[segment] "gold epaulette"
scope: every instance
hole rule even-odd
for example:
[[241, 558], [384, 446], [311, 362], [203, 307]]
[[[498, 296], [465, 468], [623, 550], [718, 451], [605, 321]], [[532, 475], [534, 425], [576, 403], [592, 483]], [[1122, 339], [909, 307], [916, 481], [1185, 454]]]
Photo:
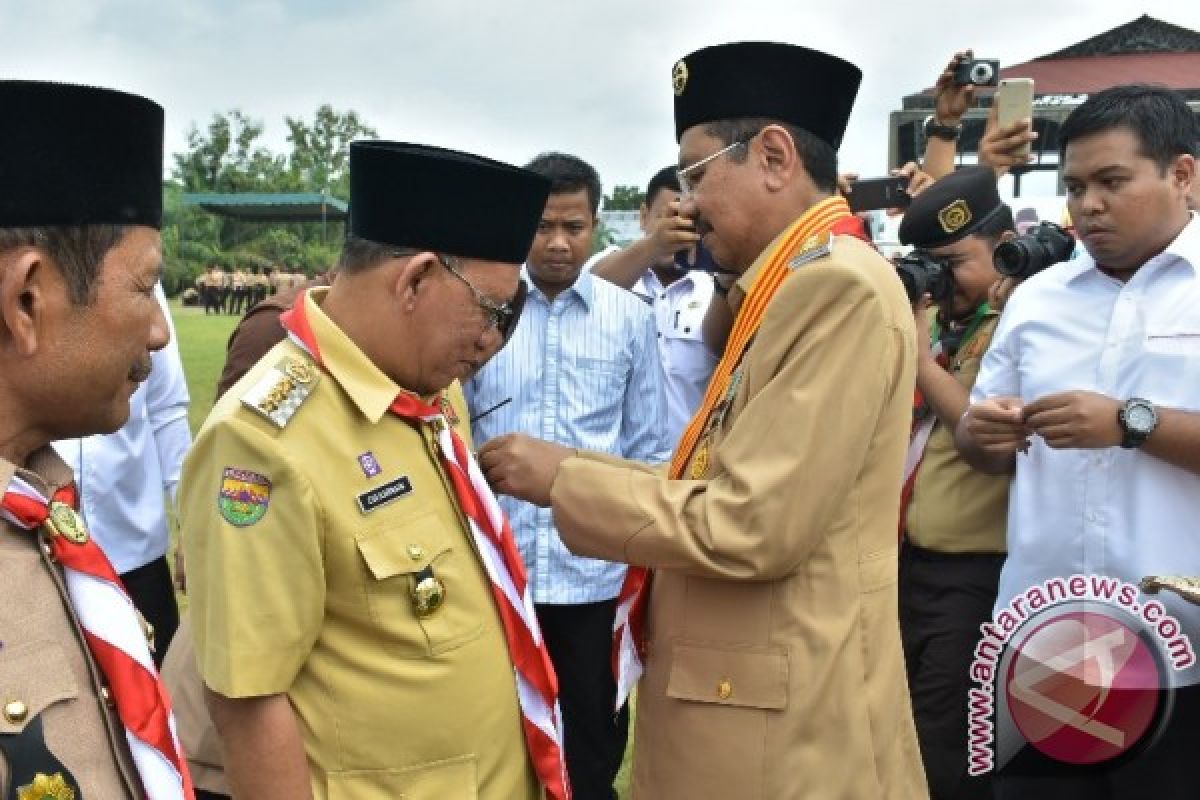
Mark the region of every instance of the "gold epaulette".
[[271, 422], [280, 429], [285, 427], [318, 383], [320, 375], [315, 365], [297, 357], [290, 356], [284, 358], [261, 377], [241, 398], [242, 403]]
[[796, 255], [789, 260], [788, 267], [793, 270], [831, 254], [833, 245], [833, 234], [827, 231], [822, 233], [815, 234], [807, 239], [800, 248]]

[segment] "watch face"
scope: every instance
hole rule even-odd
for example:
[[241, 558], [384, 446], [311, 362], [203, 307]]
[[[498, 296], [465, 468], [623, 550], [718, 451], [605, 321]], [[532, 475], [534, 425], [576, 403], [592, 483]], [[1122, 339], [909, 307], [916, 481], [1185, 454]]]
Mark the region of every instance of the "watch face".
[[1139, 404], [1135, 404], [1128, 408], [1126, 412], [1126, 423], [1128, 428], [1134, 432], [1143, 433], [1148, 432], [1153, 428], [1155, 420], [1155, 414], [1152, 408]]

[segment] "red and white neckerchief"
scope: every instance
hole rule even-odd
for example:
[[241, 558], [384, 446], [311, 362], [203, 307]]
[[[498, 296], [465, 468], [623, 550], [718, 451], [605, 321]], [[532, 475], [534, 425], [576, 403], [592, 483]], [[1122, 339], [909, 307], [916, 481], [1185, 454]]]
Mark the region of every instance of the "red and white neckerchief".
[[[668, 475], [672, 481], [681, 478], [720, 399], [729, 389], [733, 374], [749, 346], [778, 287], [792, 271], [786, 264], [795, 250], [815, 237], [826, 233], [854, 237], [872, 245], [862, 220], [852, 214], [845, 200], [839, 195], [822, 201], [814, 206], [781, 235], [771, 256], [764, 265], [740, 308], [721, 360], [715, 369], [703, 402], [683, 435], [671, 463]], [[646, 606], [652, 574], [649, 568], [630, 564], [617, 598], [612, 655], [612, 669], [617, 686], [615, 709], [620, 710], [644, 670]]]
[[67, 507], [75, 525], [82, 526], [82, 520], [73, 511], [78, 501], [73, 483], [59, 489], [49, 500], [35, 487], [15, 474], [6, 488], [0, 508], [0, 516], [19, 527], [30, 530], [46, 525], [52, 558], [62, 566], [69, 598], [92, 656], [108, 684], [146, 797], [150, 800], [192, 800], [194, 793], [183, 751], [176, 734], [169, 696], [154, 666], [139, 615], [105, 554], [91, 536], [70, 538], [51, 519], [59, 503]]
[[[390, 412], [410, 422], [430, 425], [436, 432], [444, 469], [449, 477], [486, 571], [501, 618], [515, 672], [524, 732], [533, 766], [550, 800], [568, 800], [571, 796], [563, 752], [562, 724], [556, 676], [537, 621], [524, 565], [508, 521], [470, 451], [446, 421], [439, 406], [426, 404], [414, 395], [401, 392], [389, 407]], [[305, 291], [279, 319], [295, 343], [307, 351], [318, 364], [322, 363], [317, 341], [307, 318]]]

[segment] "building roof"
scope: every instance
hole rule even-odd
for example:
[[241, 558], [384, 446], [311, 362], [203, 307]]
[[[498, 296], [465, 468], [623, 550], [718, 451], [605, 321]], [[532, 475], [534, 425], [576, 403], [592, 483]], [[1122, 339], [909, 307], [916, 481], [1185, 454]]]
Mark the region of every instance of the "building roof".
[[191, 193], [182, 195], [183, 204], [198, 206], [212, 213], [243, 220], [261, 222], [316, 222], [328, 220], [345, 220], [348, 215], [348, 207], [345, 202], [334, 197], [317, 193]]
[[1095, 56], [1121, 55], [1137, 53], [1200, 53], [1200, 33], [1153, 18], [1148, 15], [1143, 15], [1137, 19], [1050, 54], [1039, 57], [1037, 61]]

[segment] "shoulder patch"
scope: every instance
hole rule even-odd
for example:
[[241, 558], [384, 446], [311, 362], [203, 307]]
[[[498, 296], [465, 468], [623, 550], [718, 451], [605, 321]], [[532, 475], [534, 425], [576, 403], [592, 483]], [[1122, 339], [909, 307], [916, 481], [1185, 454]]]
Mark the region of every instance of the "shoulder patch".
[[242, 403], [271, 422], [280, 429], [284, 428], [318, 383], [321, 375], [314, 365], [299, 358], [289, 356], [283, 359], [261, 377], [241, 398]]
[[268, 477], [252, 471], [227, 466], [223, 472], [221, 485], [217, 499], [218, 509], [222, 517], [231, 524], [238, 527], [250, 526], [261, 520], [267, 513], [272, 484]]
[[831, 254], [833, 245], [833, 235], [829, 232], [815, 234], [807, 239], [800, 248], [796, 255], [789, 262], [789, 267], [793, 270]]

